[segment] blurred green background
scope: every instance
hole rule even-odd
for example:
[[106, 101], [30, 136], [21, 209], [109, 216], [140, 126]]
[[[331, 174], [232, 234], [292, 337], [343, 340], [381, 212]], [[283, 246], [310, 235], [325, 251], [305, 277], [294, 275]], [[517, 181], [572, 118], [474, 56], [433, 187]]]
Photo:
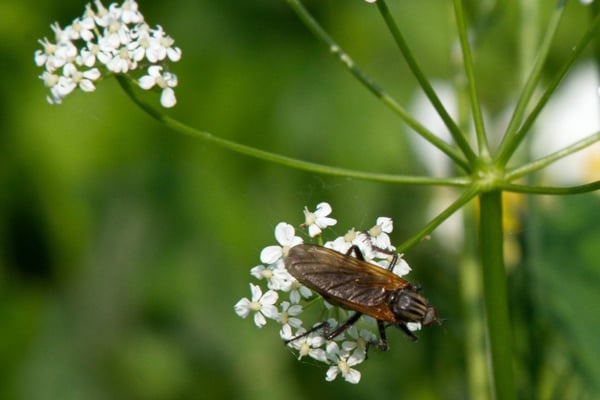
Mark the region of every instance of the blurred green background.
[[[400, 332], [390, 330], [390, 352], [370, 354], [370, 360], [360, 366], [363, 381], [355, 387], [340, 380], [326, 384], [324, 367], [298, 361], [282, 344], [273, 323], [260, 330], [234, 314], [233, 303], [248, 295], [249, 269], [259, 263], [259, 250], [274, 243], [273, 228], [279, 221], [302, 223], [302, 208], [328, 200], [340, 222], [334, 233], [370, 227], [380, 214], [395, 220], [394, 243], [400, 243], [427, 223], [427, 205], [439, 195], [429, 188], [401, 187], [314, 175], [247, 158], [168, 131], [133, 105], [112, 79], [100, 83], [95, 93], [70, 95], [61, 106], [50, 106], [32, 58], [39, 38], [52, 35], [48, 24], [58, 20], [63, 26], [82, 13], [85, 3], [78, 1], [3, 0], [0, 4], [0, 294], [0, 399], [239, 399], [370, 398], [465, 399], [468, 395], [459, 271], [463, 248], [449, 249], [435, 233], [405, 256], [414, 268], [411, 279], [418, 282], [446, 320], [443, 327], [422, 331], [418, 343], [409, 343]], [[363, 88], [317, 42], [282, 1], [264, 0], [139, 2], [148, 24], [161, 24], [183, 50], [183, 59], [171, 68], [179, 77], [178, 105], [168, 113], [189, 124], [242, 143], [321, 163], [377, 172], [424, 174], [428, 160], [414, 156], [404, 125]], [[599, 197], [590, 194], [530, 204], [530, 211], [517, 210], [518, 228], [510, 233], [520, 249], [517, 265], [510, 270], [515, 330], [517, 381], [524, 398], [592, 398], [600, 389], [600, 320], [596, 305], [600, 302]], [[362, 66], [405, 105], [414, 97], [415, 84], [385, 31], [375, 8], [360, 0], [317, 0], [306, 2], [325, 26]], [[480, 91], [491, 116], [501, 113], [517, 90], [515, 8], [506, 4], [484, 24], [478, 52]], [[428, 75], [438, 79], [451, 79], [452, 12], [445, 0], [389, 3]], [[572, 1], [546, 72], [555, 71], [589, 20], [585, 8]], [[473, 19], [486, 10], [473, 6]]]

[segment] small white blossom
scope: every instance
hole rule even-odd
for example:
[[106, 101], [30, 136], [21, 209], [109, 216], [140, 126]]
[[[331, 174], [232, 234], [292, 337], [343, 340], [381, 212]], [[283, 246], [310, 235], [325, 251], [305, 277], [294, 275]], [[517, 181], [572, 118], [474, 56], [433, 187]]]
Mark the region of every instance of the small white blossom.
[[[353, 245], [357, 246], [365, 259], [369, 259], [373, 257], [373, 251], [371, 243], [367, 234], [363, 232], [357, 232], [353, 227], [343, 236], [337, 238], [333, 241], [325, 242], [324, 247], [330, 248], [342, 254], [347, 254]], [[355, 255], [352, 251], [351, 255]]]
[[90, 92], [95, 90], [95, 87], [93, 83], [95, 81], [101, 76], [100, 71], [96, 68], [89, 69], [82, 72], [78, 70], [74, 64], [68, 63], [63, 69], [63, 75], [67, 78], [71, 80], [71, 82], [85, 92]]
[[268, 283], [268, 289], [277, 290], [286, 292], [292, 290], [293, 283], [295, 280], [284, 267], [282, 262], [277, 262], [266, 267], [263, 265], [259, 265], [251, 269], [251, 274], [258, 279], [266, 279]]
[[376, 247], [382, 249], [391, 249], [391, 242], [388, 234], [392, 232], [393, 228], [393, 222], [391, 218], [387, 217], [378, 217], [376, 223], [377, 224], [367, 231], [367, 232], [371, 239], [372, 244]]
[[293, 226], [287, 223], [281, 222], [275, 227], [275, 237], [280, 246], [275, 245], [266, 247], [261, 251], [260, 258], [263, 263], [269, 264], [273, 264], [282, 259], [286, 256], [290, 248], [294, 246], [302, 243], [302, 239], [295, 235], [295, 230]]
[[360, 333], [356, 327], [357, 326], [352, 326], [346, 331], [351, 340], [347, 340], [342, 343], [342, 348], [346, 351], [356, 353], [356, 357], [362, 357], [366, 358], [367, 350], [369, 345], [373, 344], [378, 343], [376, 335], [371, 331], [367, 329], [361, 329]]
[[87, 42], [91, 41], [94, 37], [94, 33], [95, 23], [93, 18], [88, 16], [84, 18], [75, 18], [71, 25], [65, 30], [70, 41], [81, 39]]
[[298, 361], [307, 356], [324, 363], [328, 363], [326, 351], [321, 348], [326, 342], [325, 338], [313, 332], [305, 336], [306, 330], [300, 329], [293, 335], [290, 325], [283, 327], [280, 333], [281, 339], [288, 341], [296, 337], [299, 338], [292, 340], [287, 345], [297, 350], [298, 350]]
[[280, 305], [280, 311], [277, 318], [278, 322], [284, 326], [289, 325], [289, 326], [297, 329], [302, 326], [302, 320], [295, 317], [303, 313], [303, 306], [296, 304], [291, 304], [287, 301], [283, 301]]
[[138, 5], [135, 1], [131, 0], [127, 0], [122, 3], [121, 9], [121, 15], [120, 17], [123, 22], [127, 24], [137, 24], [143, 22], [144, 19], [142, 14], [138, 10]]
[[162, 66], [153, 65], [148, 68], [148, 75], [143, 76], [138, 80], [139, 86], [143, 89], [148, 90], [155, 86], [155, 85], [162, 89], [162, 92], [160, 101], [163, 106], [167, 108], [173, 107], [176, 103], [173, 87], [177, 86], [177, 77], [169, 72], [162, 72]]
[[311, 290], [305, 286], [301, 284], [295, 279], [293, 279], [289, 288], [290, 296], [290, 301], [295, 304], [299, 303], [302, 298], [309, 299], [313, 294]]
[[406, 275], [410, 273], [412, 269], [411, 268], [409, 264], [400, 256], [401, 257], [398, 257], [397, 261], [392, 270], [392, 272], [401, 277]]
[[352, 367], [362, 363], [365, 359], [365, 357], [354, 353], [352, 354], [344, 350], [340, 350], [336, 342], [330, 342], [327, 347], [327, 357], [334, 363], [328, 370], [326, 374], [326, 381], [333, 381], [340, 373], [347, 382], [355, 384], [359, 382], [361, 377], [361, 373]]
[[317, 205], [315, 212], [310, 212], [306, 206], [304, 209], [305, 221], [303, 225], [304, 226], [308, 227], [308, 232], [311, 237], [315, 237], [321, 234], [322, 230], [327, 227], [335, 225], [338, 222], [334, 219], [327, 216], [333, 211], [331, 207], [327, 202], [322, 202]]
[[278, 315], [277, 307], [274, 305], [278, 299], [278, 295], [275, 291], [270, 290], [263, 294], [259, 286], [250, 284], [250, 288], [252, 293], [251, 300], [243, 298], [234, 305], [235, 312], [241, 317], [245, 318], [252, 312], [254, 312], [254, 321], [257, 326], [262, 327], [267, 323], [265, 318], [276, 319]]

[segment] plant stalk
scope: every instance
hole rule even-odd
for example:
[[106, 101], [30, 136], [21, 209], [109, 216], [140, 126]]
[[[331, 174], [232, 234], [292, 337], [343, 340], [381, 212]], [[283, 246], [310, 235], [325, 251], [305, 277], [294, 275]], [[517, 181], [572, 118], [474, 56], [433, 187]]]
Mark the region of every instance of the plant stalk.
[[516, 398], [513, 375], [512, 344], [508, 304], [506, 276], [503, 253], [502, 204], [502, 191], [492, 191], [480, 194], [480, 248], [482, 265], [484, 297], [484, 303], [486, 314], [487, 331], [489, 342], [489, 364], [492, 370], [490, 375], [493, 377], [492, 390], [496, 400], [512, 400]]

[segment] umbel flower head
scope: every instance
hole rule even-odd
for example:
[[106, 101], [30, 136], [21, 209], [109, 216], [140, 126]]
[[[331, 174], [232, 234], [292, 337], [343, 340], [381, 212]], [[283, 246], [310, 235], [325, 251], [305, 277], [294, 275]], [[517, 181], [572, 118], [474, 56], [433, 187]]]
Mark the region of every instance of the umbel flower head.
[[128, 74], [139, 79], [138, 83], [141, 88], [147, 90], [157, 87], [161, 92], [160, 104], [165, 107], [173, 107], [176, 103], [174, 88], [177, 84], [177, 77], [166, 69], [167, 61], [178, 62], [181, 57], [181, 50], [174, 46], [174, 40], [168, 36], [160, 26], [151, 29], [145, 22], [143, 16], [138, 10], [138, 4], [133, 0], [125, 0], [120, 6], [114, 2], [106, 8], [99, 0], [94, 0], [94, 6], [88, 3], [82, 16], [76, 18], [64, 28], [57, 23], [51, 25], [55, 37], [53, 41], [45, 38], [38, 41], [43, 47], [34, 53], [35, 64], [45, 69], [40, 76], [50, 93], [47, 99], [50, 104], [60, 104], [64, 98], [78, 88], [85, 92], [93, 92], [97, 81], [111, 74]]
[[[292, 247], [304, 244], [303, 238], [297, 235], [294, 226], [283, 221], [275, 227], [275, 237], [278, 244], [265, 247], [260, 254], [261, 263], [250, 270], [251, 276], [256, 279], [258, 284], [250, 283], [251, 294], [250, 298], [243, 298], [235, 304], [234, 311], [243, 318], [253, 315], [255, 325], [260, 328], [272, 321], [280, 326], [280, 336], [286, 343], [288, 347], [296, 352], [299, 360], [305, 356], [329, 366], [325, 380], [330, 381], [340, 377], [351, 383], [359, 383], [362, 374], [354, 367], [365, 361], [369, 345], [377, 343], [378, 326], [375, 319], [368, 317], [364, 318], [334, 338], [327, 339], [326, 329], [334, 329], [349, 318], [348, 312], [330, 305], [314, 292], [304, 286], [287, 271], [284, 261]], [[336, 224], [336, 220], [328, 216], [332, 210], [328, 203], [319, 203], [315, 211], [303, 210], [305, 221], [300, 225], [307, 239], [343, 254], [348, 254], [353, 245], [360, 249], [366, 261], [378, 267], [387, 269], [390, 262], [390, 253], [395, 251], [388, 235], [393, 229], [393, 221], [386, 217], [378, 218], [376, 224], [364, 231], [356, 231], [353, 227], [344, 235], [323, 243], [323, 230]], [[411, 271], [405, 260], [399, 259], [392, 272], [401, 276]], [[308, 305], [313, 307], [320, 303], [322, 307], [311, 317], [304, 317]], [[413, 330], [421, 329], [421, 323], [409, 323], [406, 329]], [[325, 323], [313, 319], [315, 315], [320, 316], [327, 315]], [[311, 323], [320, 322], [316, 325], [306, 325], [305, 318]], [[313, 329], [318, 326], [323, 328]]]

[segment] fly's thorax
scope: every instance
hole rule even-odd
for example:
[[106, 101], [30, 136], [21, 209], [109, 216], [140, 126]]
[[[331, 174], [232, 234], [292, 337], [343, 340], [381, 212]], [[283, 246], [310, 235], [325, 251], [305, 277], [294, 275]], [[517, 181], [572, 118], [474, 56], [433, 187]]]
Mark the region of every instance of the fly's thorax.
[[391, 292], [388, 298], [388, 304], [398, 320], [408, 323], [409, 322], [419, 322], [424, 324], [422, 325], [430, 325], [438, 318], [434, 308], [429, 306], [427, 301], [414, 287], [409, 287]]

